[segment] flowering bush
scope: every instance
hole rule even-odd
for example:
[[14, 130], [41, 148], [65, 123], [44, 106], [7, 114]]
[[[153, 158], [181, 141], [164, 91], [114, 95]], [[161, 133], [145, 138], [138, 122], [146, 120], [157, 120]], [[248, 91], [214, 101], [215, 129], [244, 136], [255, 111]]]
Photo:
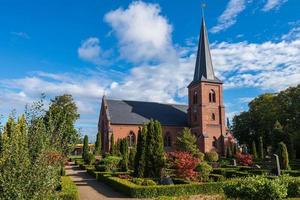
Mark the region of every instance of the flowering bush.
[[197, 178], [198, 174], [199, 173], [193, 170], [197, 167], [197, 166], [199, 163], [199, 159], [193, 156], [191, 153], [187, 152], [175, 151], [176, 152], [171, 152], [167, 154], [168, 160], [171, 165], [171, 167], [175, 169], [175, 173], [177, 177], [190, 180]]
[[235, 157], [240, 165], [247, 166], [249, 166], [253, 164], [253, 162], [252, 155], [250, 154], [245, 154], [238, 152], [235, 156]]

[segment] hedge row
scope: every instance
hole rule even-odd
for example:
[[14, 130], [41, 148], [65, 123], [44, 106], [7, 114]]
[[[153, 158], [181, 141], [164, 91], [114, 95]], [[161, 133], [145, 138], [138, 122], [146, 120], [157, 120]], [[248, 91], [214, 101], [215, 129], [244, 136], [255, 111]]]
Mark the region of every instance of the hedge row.
[[138, 198], [149, 198], [163, 196], [183, 196], [187, 195], [206, 194], [219, 194], [223, 192], [222, 188], [223, 186], [223, 182], [212, 182], [200, 184], [194, 183], [189, 184], [167, 185], [144, 186], [140, 186], [135, 184], [131, 182], [126, 179], [123, 179], [106, 174], [99, 174], [97, 179], [105, 183], [115, 189], [131, 197]]
[[79, 200], [79, 196], [77, 188], [75, 184], [71, 179], [69, 176], [62, 176], [61, 179], [61, 192], [59, 192], [59, 199], [62, 200]]

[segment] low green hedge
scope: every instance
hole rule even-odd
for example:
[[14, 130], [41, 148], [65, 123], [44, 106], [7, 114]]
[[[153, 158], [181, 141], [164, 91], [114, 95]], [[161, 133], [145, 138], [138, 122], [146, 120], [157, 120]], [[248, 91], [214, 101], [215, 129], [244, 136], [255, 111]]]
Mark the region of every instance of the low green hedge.
[[298, 170], [282, 170], [282, 174], [291, 176], [296, 177], [300, 177], [300, 171]]
[[140, 186], [131, 182], [126, 179], [122, 179], [105, 174], [98, 175], [98, 180], [103, 182], [115, 189], [131, 197], [138, 198], [149, 198], [161, 196], [182, 196], [186, 195], [207, 194], [217, 194], [222, 193], [223, 182], [212, 182], [200, 184], [194, 183], [187, 184], [169, 185], [144, 186]]
[[63, 176], [62, 178], [61, 176], [61, 192], [59, 192], [59, 196], [58, 194], [60, 200], [79, 200], [79, 196], [77, 188], [75, 184], [71, 179], [71, 178], [67, 176]]

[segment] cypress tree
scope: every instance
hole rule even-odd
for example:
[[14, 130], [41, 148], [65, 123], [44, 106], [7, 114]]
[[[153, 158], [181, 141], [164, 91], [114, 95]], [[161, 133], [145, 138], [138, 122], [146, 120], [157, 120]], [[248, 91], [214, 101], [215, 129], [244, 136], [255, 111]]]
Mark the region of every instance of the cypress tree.
[[86, 135], [84, 136], [83, 147], [82, 157], [85, 161], [86, 159], [86, 158], [89, 152], [88, 141], [88, 136]]
[[260, 159], [264, 159], [264, 153], [263, 142], [263, 138], [261, 137], [259, 137], [259, 157]]
[[145, 125], [144, 124], [143, 128], [139, 128], [137, 142], [137, 146], [135, 158], [134, 163], [134, 175], [137, 177], [144, 177], [145, 161], [145, 148], [146, 144], [147, 126]]
[[114, 155], [116, 150], [115, 149], [114, 135], [113, 132], [110, 139], [111, 148], [110, 146], [110, 152], [113, 156]]
[[161, 169], [164, 167], [165, 163], [164, 153], [163, 144], [163, 139], [160, 122], [151, 120], [150, 121], [147, 126], [146, 148], [146, 157], [145, 176], [148, 177], [156, 178], [160, 177]]
[[233, 156], [232, 153], [232, 147], [231, 143], [228, 143], [226, 146], [226, 156], [227, 158], [231, 158]]
[[282, 169], [286, 170], [290, 170], [289, 161], [289, 157], [286, 145], [282, 142], [281, 141], [278, 145], [278, 152], [279, 156]]
[[130, 148], [129, 151], [129, 167], [130, 169], [134, 169], [134, 164], [136, 151], [136, 147], [134, 146]]
[[101, 136], [102, 136], [100, 130], [99, 130], [96, 137], [95, 147], [94, 154], [97, 155], [101, 155], [101, 149], [102, 145]]
[[0, 130], [0, 157], [2, 152], [3, 146], [3, 141], [2, 136], [2, 132]]
[[257, 159], [257, 153], [255, 141], [253, 139], [252, 144], [252, 150], [253, 158], [256, 159]]
[[120, 162], [120, 166], [121, 170], [127, 172], [128, 170], [128, 142], [127, 138], [125, 138], [121, 140], [120, 147], [120, 151], [122, 158], [122, 160]]

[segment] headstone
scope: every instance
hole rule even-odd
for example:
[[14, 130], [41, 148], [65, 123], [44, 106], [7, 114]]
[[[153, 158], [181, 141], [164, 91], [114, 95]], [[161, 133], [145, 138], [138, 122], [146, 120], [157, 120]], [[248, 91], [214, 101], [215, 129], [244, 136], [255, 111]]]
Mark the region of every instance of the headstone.
[[164, 185], [173, 185], [174, 183], [172, 179], [168, 176], [164, 177], [162, 177], [161, 180], [161, 184]]
[[256, 169], [261, 169], [261, 166], [256, 164], [252, 167]]
[[233, 162], [233, 166], [237, 166], [237, 164], [236, 159], [233, 159], [232, 162]]
[[276, 166], [275, 174], [278, 176], [282, 175], [281, 174], [280, 164], [279, 160], [279, 156], [277, 154], [273, 154], [274, 157], [273, 157], [275, 161], [275, 165], [276, 163], [275, 168]]

